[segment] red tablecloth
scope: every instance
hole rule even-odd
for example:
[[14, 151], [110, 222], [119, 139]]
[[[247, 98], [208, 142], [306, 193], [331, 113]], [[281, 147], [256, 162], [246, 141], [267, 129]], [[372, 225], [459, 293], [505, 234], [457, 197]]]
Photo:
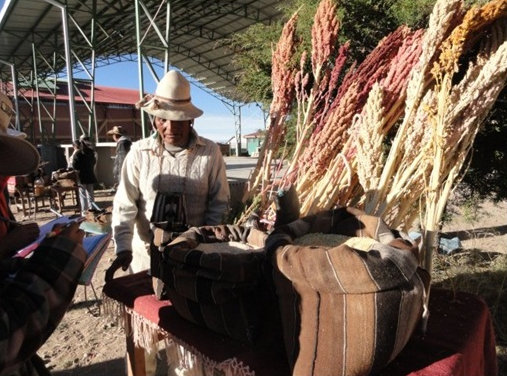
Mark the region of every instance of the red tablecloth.
[[[426, 336], [416, 332], [403, 351], [380, 375], [385, 376], [494, 376], [498, 374], [495, 347], [494, 332], [488, 307], [480, 297], [470, 294], [459, 292], [455, 294], [448, 290], [432, 289], [430, 299], [430, 316]], [[282, 349], [263, 345], [250, 346], [212, 332], [182, 319], [176, 312], [169, 301], [158, 301], [153, 294], [151, 279], [146, 272], [113, 279], [104, 286], [104, 294], [132, 309], [138, 314], [193, 347], [206, 356], [218, 362], [234, 357], [250, 367], [259, 376], [279, 376], [290, 375], [290, 371]]]
[[386, 376], [405, 375], [416, 376], [494, 376], [498, 373], [494, 331], [489, 310], [485, 302], [478, 296], [461, 292], [454, 294], [450, 290], [432, 289], [429, 304], [430, 316], [426, 336], [415, 333], [405, 348], [381, 375]]

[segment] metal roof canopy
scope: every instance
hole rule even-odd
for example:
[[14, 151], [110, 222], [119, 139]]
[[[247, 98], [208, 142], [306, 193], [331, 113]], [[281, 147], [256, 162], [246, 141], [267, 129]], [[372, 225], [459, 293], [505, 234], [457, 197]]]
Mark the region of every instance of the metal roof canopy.
[[[147, 66], [157, 83], [159, 79], [153, 67], [162, 65], [165, 72], [172, 65], [191, 76], [191, 82], [230, 105], [235, 116], [241, 107], [241, 102], [234, 89], [240, 71], [231, 63], [233, 52], [227, 45], [226, 41], [231, 35], [259, 22], [269, 24], [281, 16], [276, 0], [70, 0], [63, 1], [53, 0], [34, 1], [30, 0], [6, 0], [0, 16], [0, 79], [7, 82], [6, 77], [11, 77], [17, 95], [17, 81], [30, 82], [38, 90], [38, 82], [66, 75], [69, 82], [69, 90], [75, 90], [73, 76], [77, 72], [85, 72], [94, 86], [95, 68], [120, 61], [138, 61], [138, 66], [140, 97], [144, 91], [143, 67]], [[73, 137], [77, 128], [73, 102], [74, 94], [69, 96]], [[88, 104], [91, 121], [93, 117], [93, 95]], [[240, 136], [240, 129], [236, 129], [236, 137]], [[143, 120], [143, 135], [146, 128]]]

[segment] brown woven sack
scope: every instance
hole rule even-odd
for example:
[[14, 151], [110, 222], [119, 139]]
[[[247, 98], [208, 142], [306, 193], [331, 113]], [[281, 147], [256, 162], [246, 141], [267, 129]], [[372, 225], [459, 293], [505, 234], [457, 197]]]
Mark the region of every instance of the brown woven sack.
[[[357, 376], [375, 374], [395, 358], [410, 338], [422, 314], [425, 294], [429, 280], [428, 274], [418, 267], [417, 248], [407, 240], [400, 238], [379, 219], [352, 208], [341, 208], [306, 217], [275, 229], [266, 240], [266, 250], [273, 263], [273, 275], [280, 309], [286, 352], [295, 376], [336, 376], [340, 375]], [[369, 237], [375, 240], [367, 250], [358, 250], [343, 244], [335, 247], [294, 245], [294, 239], [310, 233], [339, 234], [356, 237]]]
[[[263, 312], [271, 304], [270, 308], [276, 311], [276, 302], [273, 295], [269, 304], [269, 292], [264, 285], [263, 266], [265, 262], [264, 241], [267, 235], [257, 230], [231, 225], [194, 227], [183, 233], [165, 246], [160, 247], [160, 252], [152, 249], [152, 273], [156, 274], [163, 282], [167, 295], [176, 311], [184, 318], [192, 322], [237, 340], [253, 343], [259, 335], [263, 319]], [[155, 234], [155, 243], [163, 243], [164, 235]], [[237, 245], [250, 246], [251, 249], [246, 249]]]

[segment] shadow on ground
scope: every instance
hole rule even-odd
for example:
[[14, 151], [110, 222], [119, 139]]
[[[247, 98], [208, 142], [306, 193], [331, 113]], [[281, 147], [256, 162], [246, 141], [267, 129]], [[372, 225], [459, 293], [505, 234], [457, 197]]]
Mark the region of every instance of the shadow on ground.
[[452, 231], [446, 232], [441, 234], [447, 237], [457, 237], [461, 240], [466, 240], [474, 238], [482, 238], [503, 235], [507, 233], [507, 225], [501, 225], [502, 226], [476, 228], [468, 230]]
[[126, 374], [125, 369], [125, 360], [122, 356], [111, 360], [82, 367], [70, 368], [64, 370], [56, 371], [52, 371], [51, 374], [53, 376], [86, 376], [109, 375], [113, 376], [116, 375], [122, 375]]

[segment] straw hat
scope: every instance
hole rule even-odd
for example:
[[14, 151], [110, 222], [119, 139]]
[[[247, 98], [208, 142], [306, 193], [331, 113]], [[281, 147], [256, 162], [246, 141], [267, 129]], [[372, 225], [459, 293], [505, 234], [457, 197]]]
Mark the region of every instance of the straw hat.
[[124, 130], [123, 132], [122, 126], [113, 126], [113, 128], [106, 133], [109, 135], [117, 135], [121, 136], [124, 135]]
[[136, 107], [141, 109], [150, 114], [168, 120], [192, 120], [202, 115], [203, 111], [196, 107], [191, 103], [190, 90], [190, 84], [178, 71], [168, 71], [158, 84], [155, 94], [146, 96], [136, 104]]
[[32, 172], [38, 168], [40, 158], [37, 149], [25, 139], [27, 134], [15, 130], [8, 127], [10, 119], [14, 113], [11, 100], [4, 94], [0, 92], [0, 175], [7, 176], [25, 175]]

